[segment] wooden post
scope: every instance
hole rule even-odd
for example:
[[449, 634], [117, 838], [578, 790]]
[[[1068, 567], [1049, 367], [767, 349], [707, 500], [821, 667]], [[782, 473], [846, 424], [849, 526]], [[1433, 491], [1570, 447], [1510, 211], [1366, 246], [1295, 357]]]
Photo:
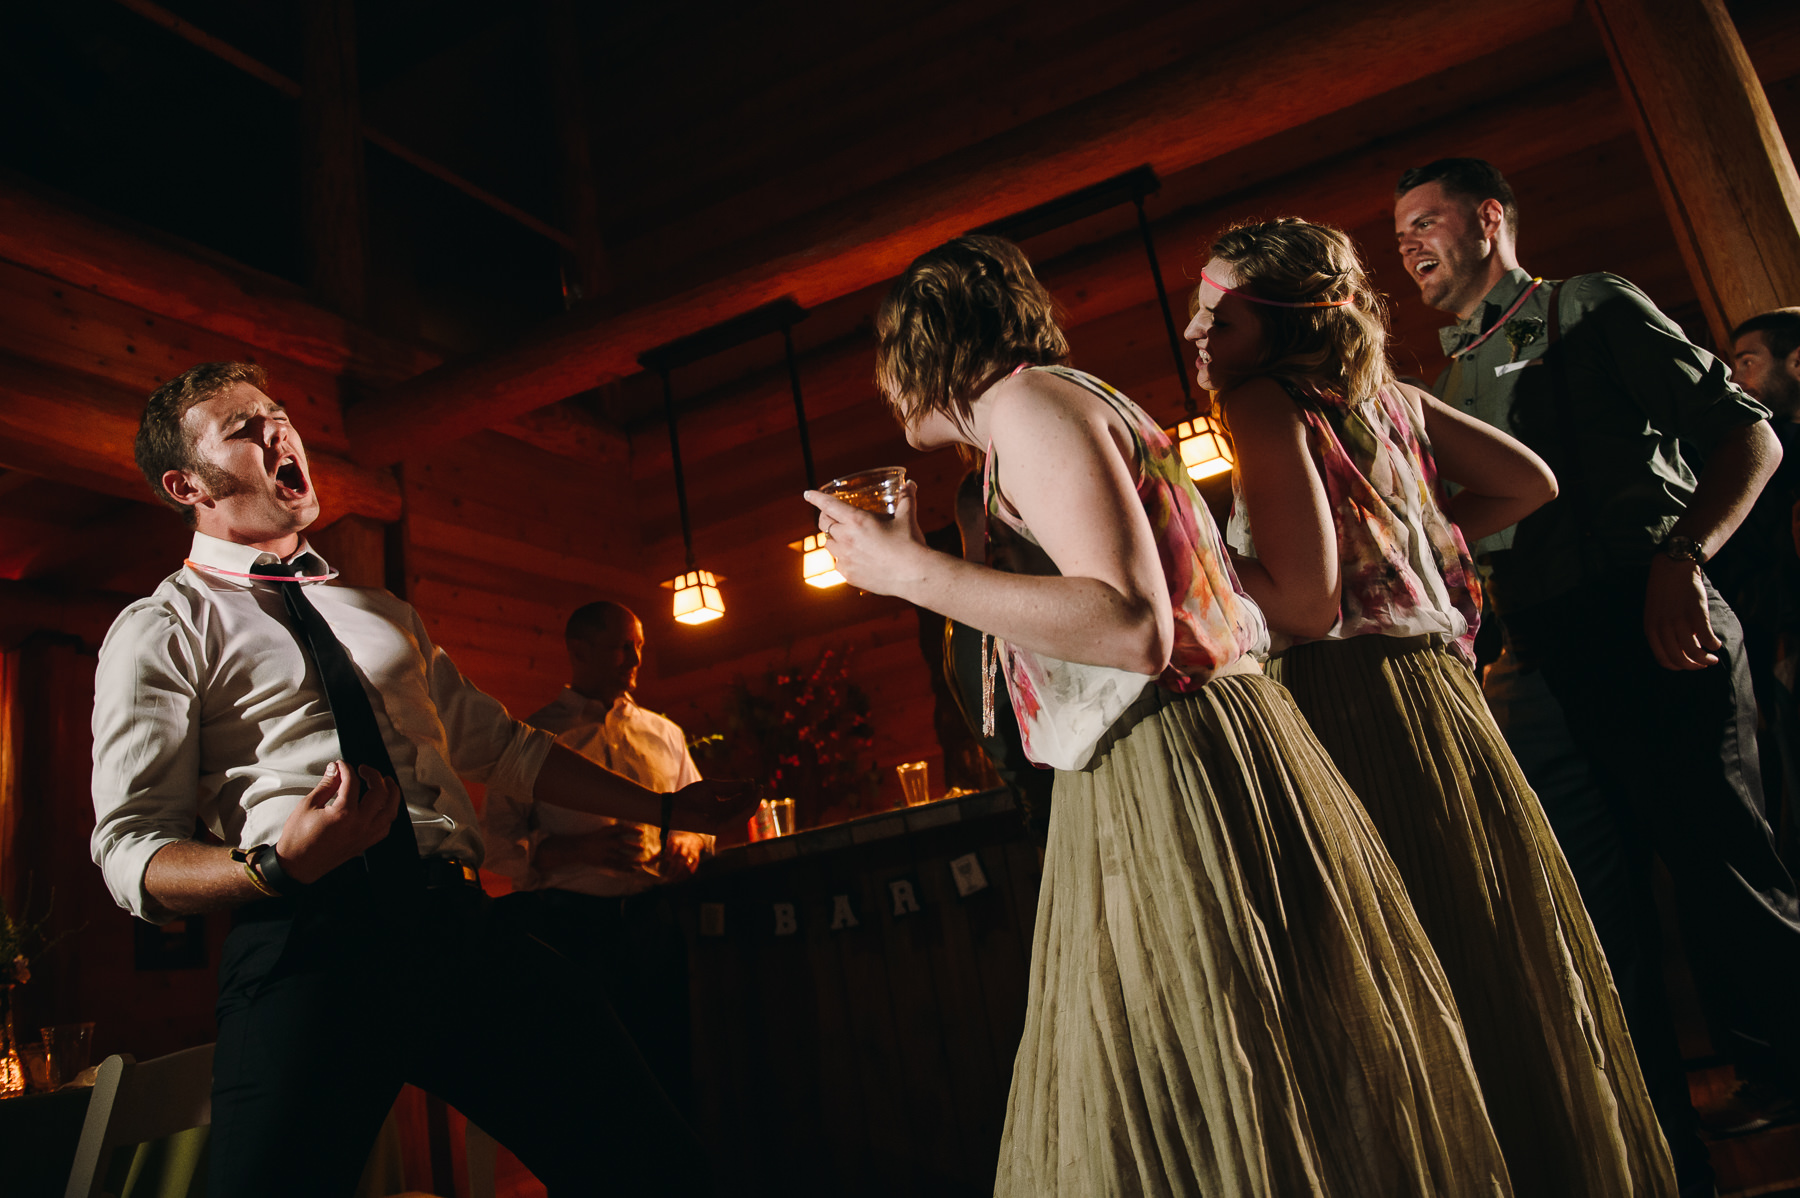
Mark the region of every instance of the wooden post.
[[599, 196], [592, 158], [591, 133], [587, 115], [587, 91], [583, 83], [578, 16], [573, 0], [545, 0], [546, 46], [558, 143], [561, 153], [561, 176], [564, 226], [575, 236], [575, 250], [564, 254], [565, 296], [568, 305], [604, 294], [611, 285], [599, 220]]
[[364, 149], [356, 61], [354, 0], [309, 0], [304, 9], [304, 84], [301, 99], [304, 219], [309, 279], [318, 294], [350, 319], [361, 319], [366, 313], [366, 245], [367, 223]]
[[380, 588], [388, 585], [386, 558], [387, 532], [384, 523], [365, 517], [352, 515], [340, 518], [328, 527], [308, 532], [308, 540], [339, 573], [339, 581], [351, 586]]
[[1722, 0], [1589, 0], [1591, 14], [1604, 42], [1683, 255], [1718, 345], [1729, 352], [1729, 329], [1754, 314], [1800, 301], [1800, 180], [1750, 59]]

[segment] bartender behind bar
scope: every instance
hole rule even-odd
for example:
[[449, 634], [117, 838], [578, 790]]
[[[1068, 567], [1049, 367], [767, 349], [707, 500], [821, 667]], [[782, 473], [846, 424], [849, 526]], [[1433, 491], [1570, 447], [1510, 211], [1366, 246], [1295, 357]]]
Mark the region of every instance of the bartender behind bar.
[[[675, 830], [664, 844], [657, 828], [553, 807], [508, 794], [489, 793], [482, 819], [489, 847], [486, 866], [513, 878], [515, 893], [500, 900], [497, 908], [511, 921], [594, 970], [625, 1027], [671, 1098], [686, 1112], [692, 1112], [686, 946], [668, 903], [653, 891], [659, 883], [687, 877], [711, 846], [709, 837]], [[599, 600], [572, 613], [565, 630], [571, 680], [555, 700], [525, 721], [556, 736], [558, 743], [657, 792], [672, 792], [700, 779], [679, 725], [641, 707], [633, 699], [645, 639], [637, 615], [620, 604]]]

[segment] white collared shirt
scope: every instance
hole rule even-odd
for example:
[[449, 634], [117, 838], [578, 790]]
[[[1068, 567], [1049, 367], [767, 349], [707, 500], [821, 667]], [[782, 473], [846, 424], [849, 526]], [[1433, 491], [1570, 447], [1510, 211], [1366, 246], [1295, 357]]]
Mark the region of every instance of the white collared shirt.
[[[228, 845], [243, 848], [276, 841], [295, 803], [318, 784], [328, 763], [341, 757], [337, 731], [317, 669], [297, 639], [276, 586], [214, 571], [249, 573], [277, 555], [196, 533], [188, 564], [119, 615], [101, 646], [95, 684], [92, 854], [118, 904], [155, 923], [174, 918], [143, 891], [146, 864], [165, 844], [192, 839], [198, 820]], [[459, 775], [529, 795], [554, 738], [512, 719], [500, 703], [471, 684], [430, 640], [415, 610], [384, 590], [310, 584], [305, 593], [344, 646], [365, 686], [413, 823], [421, 853], [482, 861], [483, 845], [476, 814]], [[303, 541], [294, 557], [311, 575], [328, 573], [326, 563]]]
[[[566, 686], [556, 700], [528, 718], [531, 725], [555, 735], [558, 743], [660, 794], [678, 790], [700, 779], [679, 725], [638, 705], [627, 693], [610, 704], [591, 700]], [[488, 867], [512, 876], [518, 889], [555, 888], [602, 896], [619, 896], [641, 892], [656, 883], [656, 876], [647, 870], [621, 871], [584, 863], [541, 872], [534, 867], [532, 849], [551, 836], [592, 831], [619, 821], [518, 798], [499, 787], [490, 787], [482, 819], [489, 847]], [[660, 829], [646, 827], [651, 852], [660, 850]]]

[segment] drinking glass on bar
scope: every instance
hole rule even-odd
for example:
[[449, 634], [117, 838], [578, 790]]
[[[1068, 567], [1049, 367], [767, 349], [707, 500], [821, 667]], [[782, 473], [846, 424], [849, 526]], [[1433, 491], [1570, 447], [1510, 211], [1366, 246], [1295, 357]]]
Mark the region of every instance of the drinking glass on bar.
[[795, 801], [792, 797], [769, 801], [776, 836], [791, 835], [795, 830]]
[[892, 519], [906, 483], [906, 472], [904, 467], [886, 467], [862, 471], [835, 479], [823, 485], [820, 490], [860, 509], [871, 512], [885, 519]]
[[48, 1055], [51, 1074], [59, 1085], [74, 1079], [88, 1067], [91, 1051], [94, 1022], [83, 1022], [41, 1027], [42, 1040]]
[[26, 1072], [27, 1092], [36, 1093], [45, 1093], [56, 1090], [61, 1082], [47, 1048], [42, 1042], [19, 1043], [18, 1051]]
[[928, 762], [922, 760], [900, 764], [895, 768], [900, 781], [904, 803], [908, 807], [930, 802], [928, 783]]

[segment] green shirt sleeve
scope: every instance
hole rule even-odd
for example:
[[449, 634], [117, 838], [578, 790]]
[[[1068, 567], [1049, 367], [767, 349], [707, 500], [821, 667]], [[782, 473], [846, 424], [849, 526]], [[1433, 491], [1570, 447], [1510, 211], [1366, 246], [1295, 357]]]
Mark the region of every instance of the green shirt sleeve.
[[1564, 332], [1578, 319], [1585, 332], [1598, 331], [1616, 380], [1653, 428], [1709, 453], [1726, 433], [1768, 419], [1770, 412], [1732, 382], [1725, 362], [1695, 344], [1638, 288], [1619, 276], [1601, 273], [1571, 278], [1560, 301]]

